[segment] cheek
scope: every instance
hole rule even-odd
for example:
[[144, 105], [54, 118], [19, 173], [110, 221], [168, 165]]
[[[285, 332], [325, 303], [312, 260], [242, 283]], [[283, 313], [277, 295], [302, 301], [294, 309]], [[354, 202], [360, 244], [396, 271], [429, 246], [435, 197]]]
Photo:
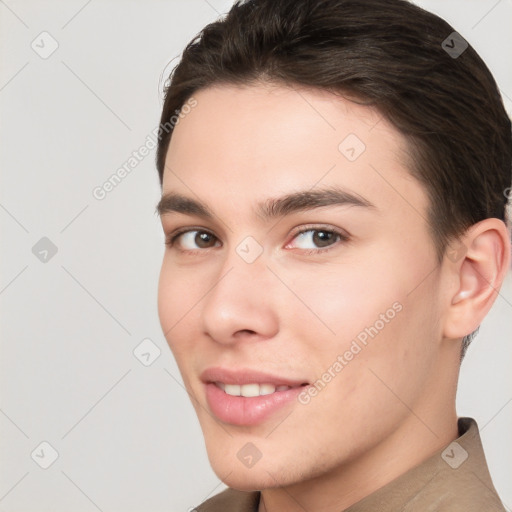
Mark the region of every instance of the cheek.
[[173, 352], [178, 348], [178, 344], [174, 340], [183, 339], [183, 327], [192, 318], [194, 311], [194, 305], [199, 300], [196, 296], [200, 291], [196, 280], [191, 286], [189, 273], [180, 270], [165, 257], [160, 272], [158, 287], [158, 314], [163, 333], [169, 344]]
[[158, 287], [158, 313], [161, 326], [165, 337], [168, 338], [167, 333], [172, 328], [174, 321], [176, 295], [173, 291], [174, 281], [168, 264], [167, 266], [164, 256], [164, 259], [160, 272]]
[[[389, 310], [389, 316], [394, 317], [396, 312], [392, 305], [403, 297], [400, 281], [370, 265], [361, 266], [341, 264], [335, 267], [327, 268], [318, 268], [314, 271], [301, 273], [301, 277], [295, 279], [294, 291], [306, 307], [296, 303], [294, 306], [296, 314], [298, 307], [304, 309], [304, 315], [298, 315], [307, 330], [316, 330], [318, 338], [319, 332], [327, 340], [332, 339], [335, 344], [341, 340], [350, 340], [366, 328], [371, 326], [379, 319], [379, 314], [385, 314]], [[291, 313], [291, 304], [288, 309]]]
[[[372, 386], [383, 387], [367, 367], [375, 368], [375, 373], [384, 377], [389, 384], [396, 382], [397, 386], [407, 388], [407, 382], [423, 381], [428, 362], [433, 356], [435, 347], [432, 341], [436, 335], [437, 313], [434, 306], [436, 282], [434, 274], [425, 282], [425, 265], [414, 258], [400, 260], [396, 254], [394, 259], [372, 257], [330, 268], [317, 268], [315, 272], [302, 273], [300, 278], [296, 278], [294, 290], [309, 310], [297, 303], [288, 307], [286, 320], [292, 330], [301, 333], [300, 338], [306, 342], [309, 358], [318, 377], [328, 370], [342, 356], [342, 372], [339, 364], [332, 372], [341, 375], [351, 373], [350, 390], [361, 377], [368, 381], [358, 386], [357, 393]], [[303, 309], [303, 313], [298, 315], [298, 308]], [[357, 367], [362, 373], [353, 372]], [[397, 261], [393, 266], [388, 261]], [[343, 392], [350, 388], [344, 387]]]
[[408, 308], [398, 281], [387, 279], [379, 283], [377, 273], [338, 268], [335, 272], [324, 275], [318, 272], [304, 280], [297, 288], [297, 293], [312, 311], [299, 315], [290, 313], [287, 319], [295, 332], [300, 332], [315, 376], [325, 382], [333, 394], [330, 399], [349, 405], [345, 410], [358, 410], [362, 403], [369, 403], [364, 396], [375, 397], [375, 379], [368, 370], [368, 365], [383, 364], [388, 368], [403, 349], [402, 341], [408, 337], [406, 316]]
[[[410, 316], [413, 320], [421, 323], [433, 316], [432, 305], [435, 301], [436, 273], [431, 270], [435, 268], [435, 254], [425, 254], [426, 240], [417, 245], [407, 244], [402, 235], [382, 237], [353, 248], [342, 254], [338, 261], [304, 270], [295, 268], [283, 271], [290, 273], [289, 279], [293, 278], [295, 294], [300, 298], [310, 311], [301, 316], [305, 325], [318, 329], [329, 338], [340, 337], [344, 339], [350, 339], [360, 332], [377, 324], [378, 331], [389, 330], [389, 326], [395, 323], [395, 317]], [[402, 307], [402, 311], [397, 315], [397, 305]], [[408, 332], [408, 326], [403, 325], [404, 332]]]

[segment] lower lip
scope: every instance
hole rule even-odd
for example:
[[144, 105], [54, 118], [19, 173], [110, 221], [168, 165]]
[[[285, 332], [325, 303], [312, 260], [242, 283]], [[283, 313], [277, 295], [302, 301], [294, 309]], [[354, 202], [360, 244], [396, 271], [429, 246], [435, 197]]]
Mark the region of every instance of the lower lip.
[[209, 406], [214, 415], [223, 422], [235, 425], [246, 426], [260, 424], [277, 411], [296, 399], [299, 394], [304, 390], [306, 386], [299, 387], [277, 392], [267, 395], [254, 397], [232, 396], [227, 394], [215, 384], [211, 383], [205, 384], [206, 392], [206, 398]]

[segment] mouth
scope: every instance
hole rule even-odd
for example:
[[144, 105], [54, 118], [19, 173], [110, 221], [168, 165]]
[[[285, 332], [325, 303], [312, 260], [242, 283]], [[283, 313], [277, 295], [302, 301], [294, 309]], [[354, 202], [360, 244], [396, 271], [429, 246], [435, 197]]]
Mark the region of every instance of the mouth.
[[279, 392], [282, 392], [301, 387], [307, 386], [309, 383], [304, 383], [294, 386], [282, 385], [278, 385], [270, 383], [265, 383], [261, 384], [257, 383], [250, 383], [241, 385], [237, 384], [229, 384], [222, 382], [213, 382], [213, 384], [230, 396], [240, 396], [248, 398], [269, 395]]
[[255, 370], [232, 370], [219, 367], [206, 369], [200, 377], [204, 385], [206, 401], [210, 410], [216, 418], [225, 423], [241, 426], [251, 426], [261, 424], [272, 418], [281, 411], [298, 405], [297, 397], [309, 383], [305, 380], [282, 377]]

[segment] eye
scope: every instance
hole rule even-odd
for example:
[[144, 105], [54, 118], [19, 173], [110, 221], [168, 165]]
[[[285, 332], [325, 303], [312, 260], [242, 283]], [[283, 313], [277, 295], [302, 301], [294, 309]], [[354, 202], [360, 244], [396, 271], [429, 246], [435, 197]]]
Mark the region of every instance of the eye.
[[[331, 248], [337, 246], [336, 242], [349, 240], [349, 236], [339, 231], [329, 228], [316, 226], [303, 229], [295, 234], [293, 238], [295, 244], [288, 244], [285, 248], [294, 248], [303, 249], [306, 254], [325, 253]], [[216, 236], [209, 232], [201, 229], [185, 229], [168, 236], [165, 243], [170, 247], [174, 248], [176, 245], [178, 250], [184, 253], [199, 253], [211, 248], [221, 246], [220, 242]]]
[[173, 234], [166, 240], [166, 245], [173, 247], [179, 240], [179, 249], [185, 252], [190, 251], [194, 251], [198, 249], [207, 249], [215, 246], [215, 242], [217, 239], [214, 235], [206, 231], [197, 229], [195, 230], [189, 230], [183, 231]]
[[319, 227], [314, 228], [304, 229], [295, 235], [294, 240], [296, 241], [295, 246], [300, 249], [306, 249], [308, 253], [325, 252], [339, 241], [347, 241], [349, 237], [342, 233], [336, 230]]

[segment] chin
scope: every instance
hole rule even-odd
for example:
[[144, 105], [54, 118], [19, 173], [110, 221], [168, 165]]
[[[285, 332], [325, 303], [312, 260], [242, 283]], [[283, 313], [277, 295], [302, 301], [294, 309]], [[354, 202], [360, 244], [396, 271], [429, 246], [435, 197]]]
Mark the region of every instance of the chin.
[[[213, 469], [215, 473], [222, 482], [229, 487], [242, 491], [260, 491], [267, 488], [280, 487], [286, 483], [273, 479], [264, 469], [261, 469], [256, 472], [256, 468], [246, 469], [242, 471], [233, 469], [231, 473], [228, 473], [220, 471], [218, 472], [214, 467]], [[226, 468], [222, 467], [222, 471]]]
[[232, 488], [244, 491], [250, 491], [281, 487], [294, 484], [301, 481], [304, 477], [297, 468], [293, 469], [289, 464], [282, 463], [274, 458], [266, 461], [264, 456], [250, 467], [247, 467], [238, 459], [236, 451], [228, 454], [217, 451], [213, 447], [212, 454], [208, 453], [211, 467], [219, 479], [226, 485]]

